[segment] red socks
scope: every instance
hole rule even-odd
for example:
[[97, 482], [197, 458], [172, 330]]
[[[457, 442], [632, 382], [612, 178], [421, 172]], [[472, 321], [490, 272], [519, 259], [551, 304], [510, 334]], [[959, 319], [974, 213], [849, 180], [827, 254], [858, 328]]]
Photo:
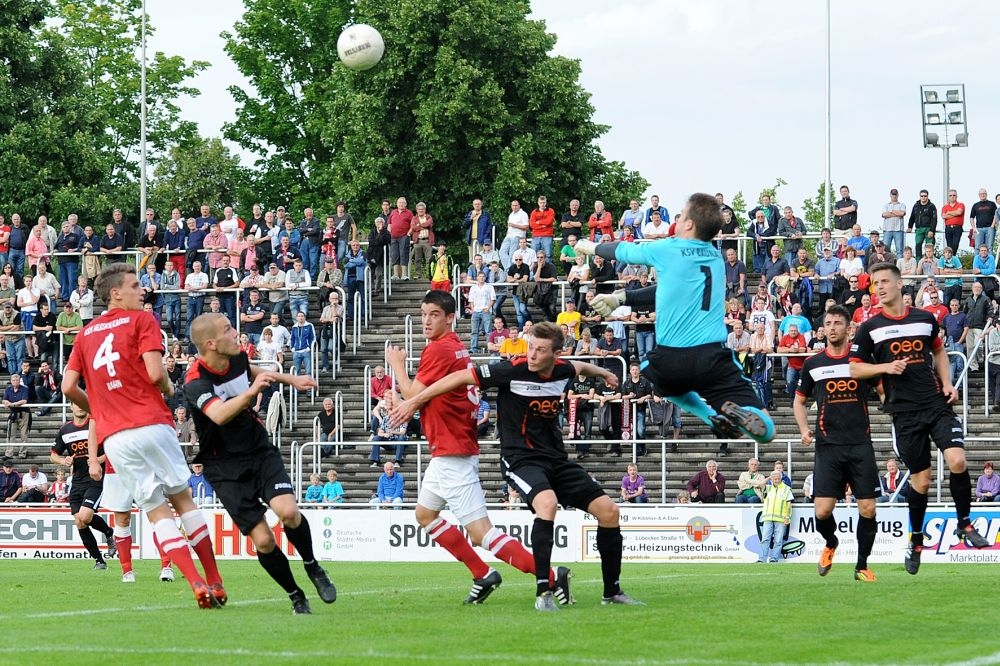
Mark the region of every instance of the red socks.
[[439, 517], [434, 520], [426, 529], [431, 539], [444, 548], [458, 560], [465, 564], [472, 574], [474, 579], [484, 578], [489, 572], [489, 568], [478, 555], [468, 541], [457, 528]]
[[[494, 527], [487, 534], [482, 545], [489, 550], [494, 556], [521, 571], [530, 575], [535, 575], [535, 563], [534, 556], [520, 542]], [[555, 585], [555, 572], [550, 567], [549, 576], [550, 587]]]
[[180, 516], [181, 520], [187, 535], [187, 539], [197, 556], [205, 572], [205, 576], [209, 585], [221, 584], [222, 580], [216, 562], [207, 524], [202, 513], [198, 510], [192, 510]]

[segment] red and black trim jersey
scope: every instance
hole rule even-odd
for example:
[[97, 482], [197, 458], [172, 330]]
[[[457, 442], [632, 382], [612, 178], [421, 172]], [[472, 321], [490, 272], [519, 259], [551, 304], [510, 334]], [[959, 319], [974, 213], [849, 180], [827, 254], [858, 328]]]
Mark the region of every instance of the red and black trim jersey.
[[804, 359], [797, 395], [815, 399], [817, 406], [817, 414], [814, 432], [817, 445], [838, 445], [871, 444], [871, 436], [867, 402], [869, 388], [867, 381], [851, 378], [849, 358], [847, 354], [838, 357], [830, 355], [829, 350]]
[[255, 412], [248, 408], [243, 409], [236, 417], [220, 427], [206, 415], [205, 410], [216, 401], [227, 401], [247, 391], [251, 382], [250, 365], [246, 352], [242, 352], [231, 358], [227, 369], [220, 373], [213, 370], [199, 360], [190, 365], [185, 377], [184, 393], [199, 439], [199, 452], [197, 459], [252, 455], [271, 446], [264, 426]]
[[529, 369], [527, 360], [522, 358], [513, 362], [507, 361], [477, 366], [474, 370], [475, 378], [483, 390], [494, 386], [498, 389], [497, 400], [498, 428], [502, 454], [506, 458], [522, 455], [539, 456], [560, 459], [566, 458], [558, 416], [563, 396], [570, 381], [575, 380], [574, 366], [569, 362], [557, 360], [550, 376], [544, 376]]
[[[67, 422], [59, 429], [51, 449], [57, 456], [64, 456], [71, 455], [73, 459], [72, 466], [72, 478], [74, 482], [83, 481], [90, 481], [88, 462], [88, 440], [90, 420], [88, 418], [83, 425], [77, 425], [71, 420]], [[98, 445], [98, 456], [104, 455], [103, 444]]]
[[932, 313], [912, 307], [906, 309], [903, 315], [896, 318], [880, 312], [861, 324], [858, 328], [850, 354], [850, 361], [879, 364], [905, 359], [907, 363], [905, 371], [899, 375], [886, 374], [881, 377], [885, 393], [885, 407], [888, 412], [924, 410], [929, 406], [942, 404], [944, 397], [941, 383], [935, 367], [934, 351], [943, 345], [939, 332], [939, 324]]

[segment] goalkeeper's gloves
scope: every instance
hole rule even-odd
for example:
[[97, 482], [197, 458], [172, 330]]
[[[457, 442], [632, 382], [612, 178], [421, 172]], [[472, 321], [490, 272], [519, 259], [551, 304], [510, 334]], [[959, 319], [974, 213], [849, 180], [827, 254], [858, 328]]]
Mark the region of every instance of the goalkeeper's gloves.
[[575, 253], [592, 256], [596, 254], [596, 250], [597, 244], [592, 241], [584, 239], [578, 239], [573, 249]]
[[626, 298], [626, 290], [618, 290], [610, 294], [606, 294], [596, 295], [589, 304], [593, 310], [603, 317], [609, 316], [617, 308], [625, 304]]

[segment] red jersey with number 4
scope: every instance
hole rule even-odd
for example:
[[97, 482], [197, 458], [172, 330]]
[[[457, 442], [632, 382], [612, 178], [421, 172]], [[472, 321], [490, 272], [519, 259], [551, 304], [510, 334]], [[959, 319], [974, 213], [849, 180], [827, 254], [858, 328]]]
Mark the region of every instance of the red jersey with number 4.
[[[431, 399], [420, 411], [420, 422], [432, 456], [470, 456], [479, 454], [476, 424], [479, 397], [478, 386], [468, 386]], [[429, 386], [438, 380], [456, 371], [472, 368], [469, 351], [453, 331], [428, 344], [422, 354], [415, 379], [425, 386]]]
[[114, 309], [91, 321], [77, 337], [67, 367], [81, 374], [84, 379], [96, 430], [98, 442], [103, 443], [109, 436], [124, 430], [157, 424], [173, 425], [173, 419], [161, 393], [149, 380], [142, 354], [149, 351], [164, 353], [161, 330], [152, 314], [146, 312]]

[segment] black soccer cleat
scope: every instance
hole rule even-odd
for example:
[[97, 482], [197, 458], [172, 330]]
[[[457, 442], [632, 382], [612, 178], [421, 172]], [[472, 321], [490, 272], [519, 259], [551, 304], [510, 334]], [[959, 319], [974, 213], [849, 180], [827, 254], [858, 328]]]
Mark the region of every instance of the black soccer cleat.
[[989, 548], [991, 545], [988, 540], [981, 535], [971, 523], [962, 528], [956, 528], [954, 534], [963, 539], [966, 545], [978, 549]]
[[110, 559], [114, 558], [117, 554], [118, 549], [113, 534], [109, 535], [106, 535], [106, 544], [107, 548], [106, 553], [106, 558]]
[[563, 566], [556, 567], [556, 579], [555, 586], [552, 591], [555, 598], [559, 605], [569, 605], [575, 603], [575, 599], [570, 592], [570, 580], [572, 577], [572, 573], [570, 569]]
[[316, 563], [313, 567], [306, 567], [307, 575], [314, 585], [321, 600], [327, 603], [332, 603], [336, 601], [337, 595], [336, 589], [334, 585], [323, 568]]
[[298, 591], [289, 595], [292, 602], [292, 611], [293, 615], [307, 614], [311, 614], [311, 609], [308, 600], [303, 591]]
[[916, 544], [911, 541], [907, 545], [904, 558], [904, 566], [907, 572], [912, 575], [916, 575], [919, 571], [923, 546], [922, 544]]
[[489, 573], [484, 578], [478, 579], [474, 579], [472, 587], [469, 594], [464, 601], [465, 604], [482, 604], [486, 599], [495, 589], [499, 588], [502, 582], [502, 578], [498, 571], [491, 569]]

